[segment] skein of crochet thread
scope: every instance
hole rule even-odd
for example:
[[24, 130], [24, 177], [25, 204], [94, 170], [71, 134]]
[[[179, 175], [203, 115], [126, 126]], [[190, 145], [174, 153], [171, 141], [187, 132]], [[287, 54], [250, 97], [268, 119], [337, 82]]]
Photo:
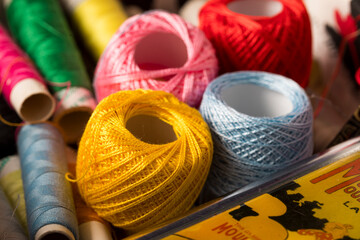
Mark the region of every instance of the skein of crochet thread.
[[2, 25], [0, 25], [0, 93], [2, 93], [7, 102], [17, 113], [24, 121], [31, 122], [38, 122], [47, 120], [53, 114], [55, 107], [55, 100], [48, 91], [45, 82], [33, 65], [31, 61], [19, 47], [15, 44]]
[[31, 240], [55, 239], [74, 240], [79, 239], [78, 234], [78, 227], [72, 193], [70, 183], [65, 179], [65, 175], [68, 171], [63, 138], [57, 128], [47, 123], [26, 125], [21, 128], [18, 135], [17, 143], [21, 165], [23, 183], [29, 236]]
[[65, 140], [69, 143], [76, 143], [80, 138], [87, 121], [96, 105], [95, 100], [91, 92], [91, 83], [80, 54], [61, 8], [58, 0], [10, 0], [9, 4], [6, 8], [6, 14], [9, 27], [14, 37], [20, 45], [31, 58], [39, 70], [49, 83], [49, 85], [60, 105], [56, 110], [54, 116], [54, 121], [58, 124], [65, 134]]
[[75, 24], [79, 30], [85, 43], [96, 59], [100, 57], [110, 40], [122, 23], [127, 19], [127, 15], [121, 4], [118, 0], [69, 0], [64, 0], [70, 11]]
[[21, 171], [20, 160], [18, 155], [13, 155], [5, 158], [1, 160], [0, 165], [0, 185], [3, 189], [21, 224], [25, 232], [27, 232], [27, 225], [25, 203], [23, 185], [21, 175]]
[[23, 231], [17, 219], [13, 213], [13, 210], [4, 193], [1, 187], [0, 189], [0, 210], [1, 208], [0, 215], [0, 238], [6, 240], [4, 239], [8, 239], [27, 240], [28, 239], [26, 235]]
[[216, 56], [211, 44], [206, 38], [202, 31], [189, 23], [185, 22], [180, 16], [162, 11], [152, 11], [139, 15], [135, 15], [124, 22], [111, 40], [104, 53], [101, 57], [97, 65], [94, 80], [94, 87], [97, 99], [99, 101], [110, 94], [120, 90], [148, 89], [165, 91], [173, 94], [180, 100], [194, 107], [198, 107], [201, 101], [203, 92], [210, 81], [216, 77], [218, 69]]
[[80, 142], [76, 169], [79, 191], [86, 203], [97, 212], [99, 216], [116, 226], [131, 232], [135, 232], [177, 216], [190, 209], [198, 196], [206, 179], [211, 163], [213, 148], [211, 136], [207, 125], [197, 110], [188, 106], [169, 93], [163, 91], [141, 90], [119, 91], [111, 95], [101, 101], [90, 118]]
[[209, 0], [202, 8], [199, 15], [200, 27], [204, 32], [215, 48], [219, 62], [221, 73], [243, 70], [257, 70], [275, 73], [286, 76], [296, 81], [301, 87], [305, 88], [309, 81], [312, 60], [311, 31], [309, 17], [305, 7], [301, 0], [245, 0], [238, 1], [232, 0]]
[[200, 108], [201, 113], [210, 127], [214, 142], [214, 154], [213, 163], [204, 190], [204, 199], [220, 196], [274, 173], [283, 168], [291, 168], [292, 164], [311, 155], [313, 150], [312, 115], [312, 108], [309, 100], [303, 89], [294, 81], [280, 75], [263, 72], [251, 71], [241, 71], [222, 75], [213, 81], [206, 90]]

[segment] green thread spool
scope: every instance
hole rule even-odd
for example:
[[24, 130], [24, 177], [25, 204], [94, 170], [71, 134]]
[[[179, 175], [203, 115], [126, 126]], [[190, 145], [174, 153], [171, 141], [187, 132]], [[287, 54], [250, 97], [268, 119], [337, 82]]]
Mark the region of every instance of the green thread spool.
[[27, 231], [27, 224], [25, 203], [23, 187], [21, 175], [21, 170], [19, 157], [16, 155], [8, 156], [1, 160], [0, 171], [0, 184], [9, 201], [13, 209], [16, 209], [16, 214], [24, 230]]
[[[91, 89], [91, 82], [72, 34], [58, 0], [9, 0], [6, 3], [7, 20], [13, 36], [32, 59], [44, 77], [48, 80], [50, 89], [54, 92], [55, 96], [61, 103], [54, 115], [54, 120], [64, 132], [65, 141], [69, 143], [75, 143], [80, 139], [83, 130], [92, 112], [96, 105]], [[81, 101], [86, 98], [90, 101]], [[70, 91], [68, 87], [70, 83]]]
[[79, 86], [91, 89], [91, 84], [80, 55], [68, 25], [62, 11], [59, 1], [55, 0], [13, 0], [8, 7], [6, 12], [10, 30], [15, 38], [33, 60], [41, 72], [47, 80], [54, 84], [49, 87], [55, 92], [67, 87], [66, 83], [70, 81], [72, 86]]

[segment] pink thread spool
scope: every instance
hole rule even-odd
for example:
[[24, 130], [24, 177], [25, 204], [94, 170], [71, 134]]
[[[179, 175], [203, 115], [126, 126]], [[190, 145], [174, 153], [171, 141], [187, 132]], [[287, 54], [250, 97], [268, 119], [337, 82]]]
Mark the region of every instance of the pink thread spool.
[[121, 90], [149, 89], [156, 90], [162, 90], [173, 94], [180, 100], [194, 107], [199, 106], [204, 91], [209, 82], [213, 80], [217, 75], [218, 69], [218, 63], [214, 49], [201, 30], [182, 19], [180, 16], [162, 11], [153, 11], [142, 14], [133, 16], [125, 21], [114, 35], [100, 59], [96, 68], [94, 82], [94, 87], [96, 95], [98, 101], [111, 94]]
[[30, 60], [13, 41], [4, 28], [0, 24], [0, 76], [1, 92], [9, 105], [15, 109], [20, 118], [27, 122], [39, 122], [47, 120], [53, 113], [55, 108], [55, 100], [48, 91], [45, 82], [33, 65]]

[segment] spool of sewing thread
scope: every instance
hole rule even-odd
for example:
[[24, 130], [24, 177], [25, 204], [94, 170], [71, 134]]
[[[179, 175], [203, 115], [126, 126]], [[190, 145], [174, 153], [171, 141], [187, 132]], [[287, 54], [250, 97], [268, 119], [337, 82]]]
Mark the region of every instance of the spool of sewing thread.
[[199, 26], [199, 14], [200, 10], [207, 1], [208, 0], [190, 0], [186, 2], [185, 3], [179, 10], [179, 15], [185, 20], [191, 23], [196, 26]]
[[[77, 187], [76, 183], [72, 183], [72, 188], [74, 199], [76, 211], [77, 218], [79, 226], [79, 233], [80, 239], [93, 240], [99, 240], [97, 239], [106, 240], [112, 240], [111, 232], [111, 228], [109, 224], [97, 215], [95, 211], [86, 205], [86, 203], [82, 200]], [[69, 168], [70, 172], [75, 176], [75, 163], [69, 163]]]
[[47, 123], [42, 123], [33, 125], [25, 125], [19, 131], [17, 144], [20, 158], [25, 197], [26, 211], [29, 235], [31, 239], [41, 240], [42, 239], [78, 239], [78, 227], [71, 189], [70, 183], [64, 178], [67, 171], [67, 165], [65, 151], [65, 145], [61, 135], [55, 127]]
[[[16, 128], [0, 121], [0, 159], [5, 157], [11, 155], [15, 154], [17, 150], [16, 149], [15, 134]], [[5, 119], [10, 122], [15, 123], [19, 123], [22, 121], [21, 120], [14, 110], [9, 107], [11, 106], [8, 105], [3, 97], [0, 97], [0, 115]]]
[[280, 75], [263, 72], [251, 71], [240, 71], [222, 75], [213, 81], [206, 90], [200, 107], [200, 111], [211, 130], [214, 142], [214, 155], [212, 167], [204, 191], [209, 197], [223, 195], [269, 175], [283, 168], [291, 168], [292, 164], [311, 155], [313, 150], [312, 117], [312, 108], [306, 93], [296, 82]]
[[94, 80], [94, 88], [98, 102], [105, 97], [120, 90], [148, 89], [155, 90], [162, 90], [173, 94], [180, 100], [194, 107], [198, 107], [201, 101], [203, 92], [210, 81], [216, 77], [218, 68], [215, 53], [210, 43], [206, 38], [202, 31], [189, 23], [185, 22], [180, 16], [162, 11], [151, 11], [143, 14], [134, 16], [125, 21], [113, 37], [104, 53], [101, 57], [97, 65]]
[[27, 227], [26, 212], [24, 196], [23, 185], [21, 175], [21, 170], [19, 157], [17, 155], [13, 155], [5, 158], [1, 160], [0, 169], [0, 186], [3, 188], [4, 192], [8, 198], [13, 209], [15, 209], [15, 212], [24, 230], [27, 231]]
[[303, 2], [299, 0], [227, 0], [209, 0], [202, 8], [199, 15], [200, 27], [212, 43], [216, 50], [220, 66], [221, 73], [243, 70], [257, 70], [275, 73], [286, 76], [296, 81], [301, 86], [305, 88], [308, 84], [311, 67], [312, 56], [311, 51], [311, 31], [309, 17]]
[[0, 233], [1, 239], [9, 239], [26, 240], [28, 239], [22, 229], [20, 224], [13, 213], [13, 210], [8, 201], [1, 187], [0, 189], [0, 210], [1, 208], [0, 215]]
[[[90, 208], [85, 203], [81, 198], [76, 183], [72, 183], [72, 191], [74, 199], [75, 206], [77, 218], [79, 226], [79, 234], [80, 240], [112, 240], [111, 232], [111, 228], [109, 224], [98, 216], [95, 211]], [[76, 158], [77, 153], [73, 150], [68, 147], [66, 149], [67, 154], [68, 166], [69, 171], [72, 176], [76, 176]]]
[[32, 64], [30, 60], [14, 42], [8, 34], [4, 27], [0, 25], [0, 90], [7, 102], [17, 113], [24, 121], [33, 122], [45, 121], [53, 114], [55, 107], [55, 100], [48, 91], [45, 82]]
[[87, 89], [80, 87], [71, 87], [63, 91], [57, 92], [55, 96], [61, 103], [55, 113], [54, 122], [62, 129], [64, 134], [65, 142], [70, 143], [78, 143], [81, 137], [86, 124], [90, 117], [93, 110], [96, 106], [95, 100], [93, 96]]
[[55, 94], [55, 98], [60, 102], [60, 106], [55, 110], [54, 120], [62, 129], [65, 134], [65, 140], [70, 143], [74, 143], [80, 139], [84, 127], [96, 104], [91, 92], [91, 84], [80, 55], [61, 8], [57, 0], [11, 0], [7, 3], [6, 10], [9, 27], [14, 37], [32, 59], [37, 67], [49, 83], [49, 86]]
[[127, 19], [127, 15], [121, 4], [118, 0], [69, 0], [64, 0], [70, 12], [75, 24], [79, 30], [84, 40], [96, 59], [98, 59], [106, 47], [113, 35], [124, 21]]
[[197, 110], [180, 101], [171, 94], [165, 92], [139, 89], [131, 91], [120, 91], [109, 96], [101, 101], [90, 118], [79, 145], [76, 170], [78, 178], [77, 182], [80, 194], [87, 204], [97, 212], [99, 216], [116, 226], [131, 232], [135, 232], [182, 214], [191, 208], [199, 194], [206, 179], [211, 162], [213, 150], [212, 140], [208, 127]]

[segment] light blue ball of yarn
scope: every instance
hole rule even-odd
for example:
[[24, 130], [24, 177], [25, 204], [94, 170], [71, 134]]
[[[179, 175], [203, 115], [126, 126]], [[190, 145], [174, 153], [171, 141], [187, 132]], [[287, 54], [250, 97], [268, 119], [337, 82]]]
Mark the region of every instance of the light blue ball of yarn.
[[210, 173], [204, 188], [204, 195], [212, 198], [224, 195], [251, 183], [268, 176], [284, 168], [290, 168], [297, 162], [310, 156], [313, 151], [313, 121], [311, 104], [305, 92], [295, 81], [280, 75], [257, 71], [240, 71], [221, 75], [209, 84], [204, 94], [200, 109], [201, 114], [210, 127], [214, 143], [214, 156]]

